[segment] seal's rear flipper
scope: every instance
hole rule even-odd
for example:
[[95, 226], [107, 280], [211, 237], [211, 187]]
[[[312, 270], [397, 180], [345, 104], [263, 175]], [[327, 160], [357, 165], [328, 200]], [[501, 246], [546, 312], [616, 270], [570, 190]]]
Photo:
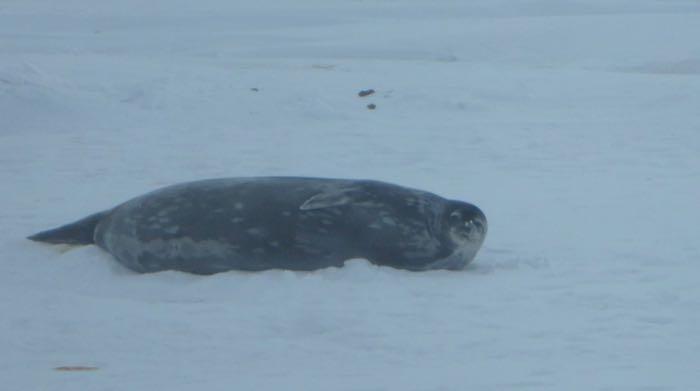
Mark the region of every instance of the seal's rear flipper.
[[74, 245], [87, 244], [94, 244], [93, 236], [96, 227], [103, 217], [107, 215], [108, 211], [93, 214], [87, 217], [72, 223], [53, 229], [45, 231], [32, 235], [26, 238], [35, 241], [56, 244], [70, 244]]

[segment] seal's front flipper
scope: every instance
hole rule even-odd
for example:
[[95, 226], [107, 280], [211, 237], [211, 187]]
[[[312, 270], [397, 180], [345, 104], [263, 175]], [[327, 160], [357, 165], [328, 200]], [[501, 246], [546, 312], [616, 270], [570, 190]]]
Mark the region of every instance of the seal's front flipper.
[[326, 191], [316, 194], [304, 202], [299, 209], [303, 211], [310, 210], [314, 210], [353, 204], [367, 200], [368, 196], [366, 192], [356, 187], [346, 187]]
[[28, 237], [29, 240], [54, 244], [64, 244], [79, 245], [94, 244], [93, 238], [95, 229], [97, 225], [108, 212], [99, 212], [77, 221], [51, 230], [43, 231]]

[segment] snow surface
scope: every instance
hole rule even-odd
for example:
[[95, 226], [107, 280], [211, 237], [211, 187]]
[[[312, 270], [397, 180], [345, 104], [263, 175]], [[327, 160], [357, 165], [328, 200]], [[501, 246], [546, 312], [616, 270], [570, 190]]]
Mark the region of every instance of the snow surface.
[[[186, 1], [11, 0], [0, 3], [0, 385], [1, 390], [289, 390], [700, 390], [700, 239], [700, 38], [700, 3], [691, 0], [487, 1], [358, 0]], [[193, 179], [252, 175], [301, 175], [380, 179], [479, 204], [489, 218], [490, 234], [474, 264], [464, 271], [412, 273], [351, 260], [344, 268], [312, 272], [227, 273], [206, 277], [169, 272], [140, 276], [127, 271], [94, 246], [68, 249], [25, 241], [26, 235], [78, 219], [160, 186]], [[60, 366], [97, 367], [95, 371], [55, 371]], [[356, 93], [370, 87], [378, 92], [362, 99]]]

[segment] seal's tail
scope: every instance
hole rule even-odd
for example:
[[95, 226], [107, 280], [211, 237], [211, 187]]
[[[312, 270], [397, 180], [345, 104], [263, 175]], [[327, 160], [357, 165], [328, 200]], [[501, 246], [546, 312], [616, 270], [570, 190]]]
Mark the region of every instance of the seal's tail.
[[108, 212], [105, 211], [93, 214], [87, 217], [72, 223], [53, 229], [40, 232], [30, 236], [26, 239], [53, 244], [63, 244], [82, 245], [94, 243], [94, 232], [97, 225]]

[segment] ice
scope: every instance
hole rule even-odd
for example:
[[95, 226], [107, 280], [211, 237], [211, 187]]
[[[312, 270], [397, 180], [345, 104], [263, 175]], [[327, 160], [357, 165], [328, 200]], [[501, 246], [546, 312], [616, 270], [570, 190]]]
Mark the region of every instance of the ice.
[[[699, 388], [700, 254], [697, 223], [700, 219], [700, 4], [692, 1], [554, 1], [280, 0], [276, 2], [128, 0], [116, 2], [22, 0], [0, 4], [0, 352], [3, 390], [281, 390], [691, 390]], [[205, 277], [173, 272], [141, 275], [128, 271], [96, 247], [54, 247], [27, 241], [27, 235], [79, 219], [168, 184], [210, 177], [286, 175], [378, 179], [478, 204], [490, 221], [484, 248], [464, 271], [406, 272], [352, 259], [345, 267], [309, 272], [224, 273]], [[90, 371], [53, 370], [62, 367], [98, 368]], [[360, 98], [357, 92], [369, 89], [376, 93]]]

